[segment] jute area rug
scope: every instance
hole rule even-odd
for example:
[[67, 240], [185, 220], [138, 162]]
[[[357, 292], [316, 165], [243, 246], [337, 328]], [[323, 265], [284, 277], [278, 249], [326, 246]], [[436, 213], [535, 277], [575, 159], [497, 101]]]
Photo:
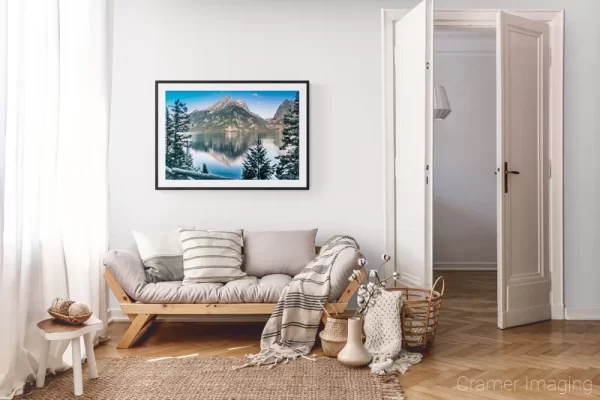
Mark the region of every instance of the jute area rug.
[[[403, 399], [402, 390], [395, 377], [386, 381], [370, 373], [368, 369], [353, 369], [343, 366], [334, 359], [319, 358], [315, 361], [298, 360], [269, 369], [265, 367], [254, 367], [234, 371], [231, 367], [242, 364], [240, 359], [195, 357], [175, 358], [153, 358], [130, 357], [124, 358], [97, 358], [99, 378], [91, 380], [87, 377], [87, 366], [83, 367], [84, 395], [78, 399], [108, 399], [113, 400], [128, 399], [183, 399], [220, 400], [224, 399], [247, 400], [382, 400]], [[28, 390], [21, 398], [50, 400], [74, 398], [72, 371], [67, 371], [53, 376], [47, 376], [45, 388]]]

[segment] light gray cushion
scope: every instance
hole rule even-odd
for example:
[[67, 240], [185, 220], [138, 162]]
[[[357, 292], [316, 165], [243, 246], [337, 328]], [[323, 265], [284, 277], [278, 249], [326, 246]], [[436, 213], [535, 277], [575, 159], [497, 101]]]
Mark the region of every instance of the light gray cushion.
[[299, 273], [315, 256], [315, 238], [317, 233], [317, 229], [311, 230], [299, 231], [288, 231], [254, 232], [244, 231], [244, 260], [243, 269], [248, 275], [260, 277], [271, 274], [282, 273], [293, 276]]
[[195, 304], [200, 303], [218, 303], [222, 304], [235, 303], [276, 303], [283, 290], [291, 280], [290, 276], [279, 274], [265, 276], [260, 279], [256, 277], [246, 277], [225, 283], [200, 283], [184, 285], [180, 282], [169, 282], [149, 283], [140, 288], [136, 294], [137, 300], [146, 303], [166, 303], [170, 304], [179, 303]]
[[146, 281], [151, 282], [172, 281], [183, 280], [184, 276], [183, 269], [183, 259], [181, 241], [178, 230], [172, 230], [174, 231], [149, 233], [132, 231], [140, 255], [145, 269]]
[[245, 277], [246, 273], [241, 270], [242, 260], [242, 230], [225, 231], [179, 228], [179, 232], [184, 255], [183, 260], [184, 277], [183, 284], [204, 283], [212, 283], [227, 282]]
[[107, 267], [128, 295], [135, 299], [135, 296], [139, 289], [147, 284], [145, 270], [136, 246], [132, 246], [126, 249], [110, 250], [105, 256], [103, 260], [104, 265]]

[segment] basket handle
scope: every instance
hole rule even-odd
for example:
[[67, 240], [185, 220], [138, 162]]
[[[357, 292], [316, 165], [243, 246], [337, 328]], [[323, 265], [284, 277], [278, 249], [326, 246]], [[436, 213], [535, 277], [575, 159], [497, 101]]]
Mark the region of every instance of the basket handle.
[[441, 279], [442, 283], [442, 287], [440, 292], [439, 292], [441, 296], [443, 296], [445, 289], [445, 280], [443, 276], [439, 276], [436, 280], [432, 286], [430, 296], [430, 298], [432, 298], [434, 289], [435, 289], [438, 284], [438, 283]]

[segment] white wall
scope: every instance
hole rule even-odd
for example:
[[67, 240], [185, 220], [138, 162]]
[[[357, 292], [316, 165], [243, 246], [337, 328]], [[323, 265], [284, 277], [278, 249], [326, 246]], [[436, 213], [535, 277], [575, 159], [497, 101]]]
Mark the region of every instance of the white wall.
[[495, 161], [496, 119], [495, 30], [480, 31], [472, 30], [459, 31], [436, 30], [434, 62], [434, 82], [445, 87], [453, 110], [445, 120], [434, 123], [434, 146], [433, 213], [434, 269], [496, 269], [496, 190]]
[[[131, 229], [154, 230], [170, 228], [180, 223], [253, 229], [320, 228], [319, 242], [336, 233], [348, 233], [357, 237], [369, 258], [375, 259], [383, 248], [383, 192], [380, 81], [380, 8], [411, 8], [417, 0], [134, 0], [115, 0], [113, 76], [110, 156], [110, 244], [113, 248], [129, 244]], [[197, 191], [180, 192], [154, 191], [154, 83], [155, 79], [309, 79], [311, 83], [311, 190], [294, 192], [258, 191], [235, 192]], [[598, 139], [600, 135], [600, 73], [600, 2], [593, 0], [488, 0], [437, 0], [436, 8], [566, 9], [565, 110], [565, 282], [566, 304], [571, 307], [600, 307], [600, 264], [596, 250], [600, 237], [600, 163]]]
[[[321, 243], [337, 233], [355, 237], [374, 264], [383, 250], [383, 193], [380, 79], [380, 7], [394, 7], [396, 1], [350, 2], [226, 1], [146, 1], [120, 0], [115, 2], [113, 99], [110, 150], [110, 248], [126, 246], [132, 241], [130, 231], [134, 229], [150, 231], [175, 228], [178, 224], [256, 230], [275, 230], [319, 228], [317, 241]], [[171, 80], [310, 80], [310, 191], [154, 191], [154, 83], [156, 79]]]

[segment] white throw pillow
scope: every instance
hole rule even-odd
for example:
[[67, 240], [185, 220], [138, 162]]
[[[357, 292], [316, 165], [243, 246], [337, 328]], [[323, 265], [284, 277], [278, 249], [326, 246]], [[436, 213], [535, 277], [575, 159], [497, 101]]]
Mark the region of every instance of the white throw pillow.
[[184, 277], [183, 284], [198, 283], [210, 283], [227, 282], [248, 276], [241, 270], [242, 260], [242, 230], [227, 231], [217, 230], [200, 230], [184, 228], [179, 228], [180, 237], [183, 250], [183, 263]]
[[174, 231], [149, 233], [132, 231], [141, 259], [145, 269], [146, 281], [151, 283], [166, 281], [180, 281], [184, 279], [182, 250], [180, 236], [177, 230], [172, 230]]

